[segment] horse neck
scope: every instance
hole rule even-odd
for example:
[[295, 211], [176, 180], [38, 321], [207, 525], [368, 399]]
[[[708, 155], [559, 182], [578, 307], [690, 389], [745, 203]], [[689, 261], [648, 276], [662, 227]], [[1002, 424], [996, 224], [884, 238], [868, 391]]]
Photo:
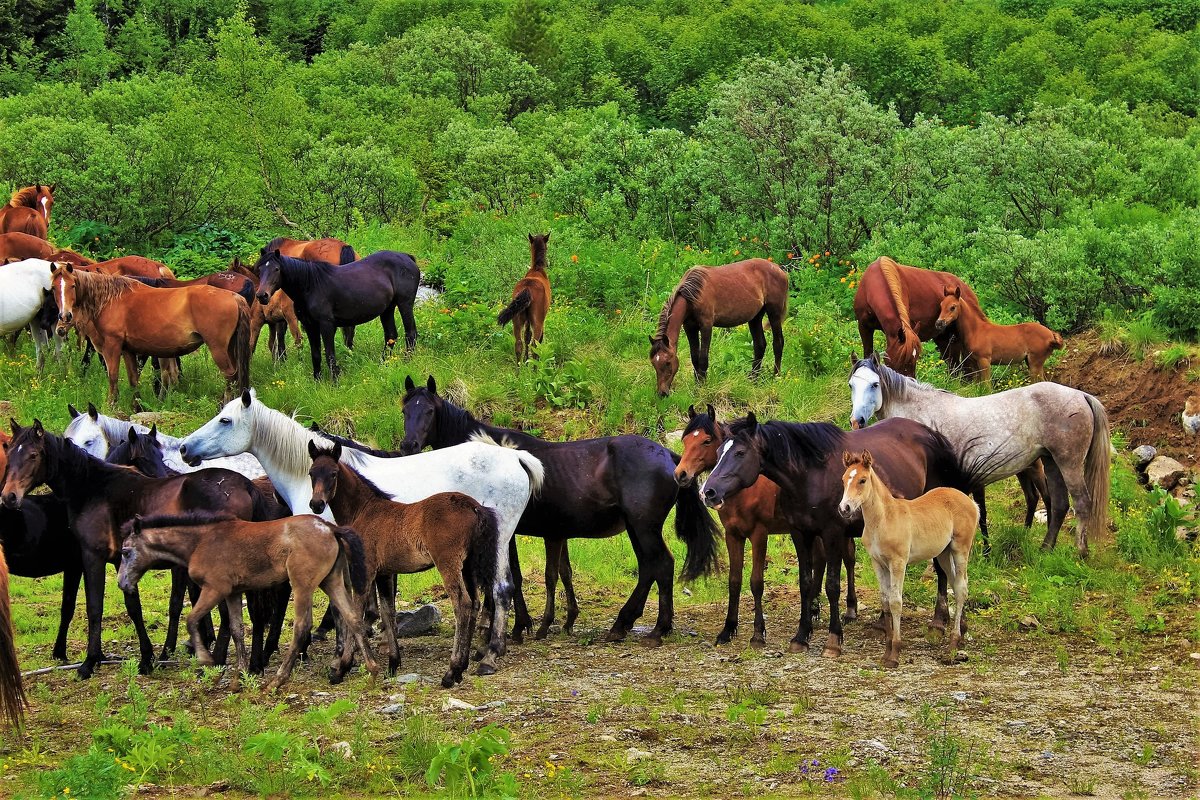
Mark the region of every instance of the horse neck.
[[466, 443], [474, 433], [484, 432], [494, 436], [505, 433], [504, 429], [492, 428], [477, 420], [470, 412], [443, 399], [436, 413], [435, 427], [436, 431], [430, 445], [434, 450]]
[[339, 463], [337, 491], [329, 501], [330, 508], [340, 524], [349, 524], [363, 513], [368, 511], [382, 499], [372, 491], [365, 481], [346, 464]]
[[120, 478], [136, 483], [148, 479], [133, 470], [109, 464], [88, 454], [72, 444], [52, 434], [46, 434], [48, 442], [46, 449], [47, 461], [46, 485], [56, 494], [77, 506], [98, 495], [103, 498], [107, 492], [107, 485], [111, 479]]
[[255, 400], [252, 406], [253, 428], [249, 452], [256, 457], [273, 481], [278, 476], [280, 484], [310, 483], [308, 476], [311, 463], [306, 447], [310, 440], [325, 448], [332, 447], [333, 443], [321, 436], [310, 431], [286, 415]]
[[279, 260], [280, 266], [280, 287], [290, 296], [294, 297], [293, 292], [297, 290], [304, 291], [312, 290], [321, 280], [325, 275], [325, 270], [326, 265], [321, 262], [304, 260], [281, 255]]
[[897, 501], [873, 469], [869, 471], [869, 482], [870, 490], [864, 498], [861, 506], [864, 523], [864, 544], [868, 544], [873, 541], [878, 528], [890, 525]]
[[665, 337], [671, 349], [676, 349], [680, 330], [688, 312], [689, 304], [687, 300], [681, 296], [677, 295], [672, 299], [664, 332]]
[[178, 527], [171, 527], [156, 529], [142, 534], [155, 557], [184, 567], [188, 565], [203, 535], [212, 526], [190, 526], [186, 528]]
[[972, 348], [972, 343], [976, 341], [978, 336], [982, 334], [988, 326], [995, 325], [982, 316], [982, 312], [963, 299], [960, 303], [960, 312], [955, 324], [959, 333], [968, 349]]
[[545, 274], [547, 265], [547, 258], [545, 244], [538, 247], [531, 247], [531, 261], [530, 272], [533, 272]]

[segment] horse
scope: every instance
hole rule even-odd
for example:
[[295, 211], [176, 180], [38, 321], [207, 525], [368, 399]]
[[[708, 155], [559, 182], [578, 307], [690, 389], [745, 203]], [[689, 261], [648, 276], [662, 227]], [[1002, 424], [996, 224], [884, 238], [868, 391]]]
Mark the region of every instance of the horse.
[[52, 288], [60, 312], [58, 333], [63, 336], [78, 310], [82, 329], [104, 358], [109, 380], [108, 403], [116, 404], [120, 357], [124, 358], [129, 381], [136, 393], [138, 378], [135, 357], [140, 354], [161, 358], [175, 358], [191, 352], [205, 343], [228, 384], [240, 390], [249, 386], [249, 309], [245, 301], [233, 293], [209, 286], [193, 286], [172, 289], [148, 287], [131, 278], [82, 272], [68, 265], [54, 270]]
[[974, 360], [975, 368], [972, 375], [983, 383], [991, 385], [991, 364], [1009, 365], [1022, 362], [1026, 364], [1034, 381], [1045, 381], [1044, 363], [1052, 352], [1063, 347], [1063, 340], [1060, 334], [1037, 322], [1028, 322], [1011, 325], [1001, 325], [991, 322], [976, 305], [963, 301], [960, 287], [944, 286], [940, 314], [934, 326], [939, 332], [949, 330], [953, 325], [965, 349]]
[[650, 337], [650, 360], [656, 372], [659, 397], [668, 396], [679, 366], [678, 349], [679, 330], [683, 327], [689, 342], [691, 359], [697, 381], [705, 381], [709, 363], [709, 347], [713, 327], [732, 328], [748, 322], [754, 346], [754, 357], [751, 374], [758, 375], [766, 349], [766, 340], [762, 322], [765, 315], [771, 325], [775, 375], [779, 375], [784, 342], [782, 325], [787, 313], [788, 277], [781, 268], [766, 259], [750, 259], [716, 267], [698, 266], [688, 269], [666, 302], [661, 312], [656, 333]]
[[874, 461], [870, 450], [859, 453], [843, 452], [843, 494], [837, 509], [847, 519], [860, 512], [863, 522], [863, 543], [870, 555], [879, 586], [888, 640], [882, 663], [887, 668], [897, 668], [901, 643], [900, 629], [903, 604], [903, 588], [907, 564], [917, 560], [936, 559], [943, 573], [949, 576], [953, 586], [955, 609], [949, 640], [951, 659], [955, 658], [964, 630], [963, 619], [968, 587], [967, 568], [980, 512], [972, 499], [957, 489], [946, 487], [933, 488], [919, 497], [909, 500], [893, 496], [892, 491], [873, 469]]
[[131, 255], [89, 264], [86, 271], [108, 275], [143, 278], [161, 278], [174, 279], [175, 275], [172, 270], [163, 263], [141, 256]]
[[436, 567], [455, 612], [456, 627], [449, 668], [440, 681], [445, 689], [461, 681], [468, 664], [472, 631], [475, 623], [477, 587], [492, 585], [495, 581], [498, 528], [496, 514], [464, 494], [453, 492], [435, 494], [414, 503], [396, 503], [369, 481], [341, 462], [341, 444], [324, 449], [311, 440], [307, 448], [313, 464], [309, 472], [314, 494], [309, 507], [317, 515], [329, 507], [337, 519], [353, 528], [364, 542], [367, 585], [374, 584], [379, 597], [380, 620], [389, 652], [388, 675], [394, 674], [400, 663], [400, 649], [395, 632], [395, 589], [388, 575], [418, 573]]
[[515, 344], [516, 361], [519, 365], [531, 357], [530, 344], [535, 340], [540, 345], [543, 340], [545, 320], [551, 300], [551, 285], [546, 271], [547, 261], [546, 251], [550, 233], [536, 235], [528, 234], [531, 253], [531, 267], [513, 289], [511, 302], [497, 317], [498, 324], [503, 327], [512, 321]]
[[[356, 616], [353, 593], [362, 594], [367, 589], [361, 540], [352, 529], [336, 526], [316, 516], [304, 515], [253, 523], [228, 514], [194, 513], [178, 515], [136, 516], [123, 524], [118, 584], [125, 593], [136, 593], [138, 582], [147, 570], [163, 563], [186, 567], [189, 577], [200, 586], [200, 594], [186, 623], [199, 662], [206, 667], [215, 664], [200, 638], [200, 623], [218, 603], [225, 602], [238, 658], [238, 669], [231, 675], [231, 689], [238, 690], [240, 672], [248, 668], [242, 621], [242, 594], [247, 592], [269, 590], [286, 581], [295, 597], [293, 640], [274, 677], [265, 686], [266, 691], [275, 691], [289, 678], [312, 627], [312, 596], [319, 586], [340, 613], [352, 639], [340, 656], [342, 663], [352, 658], [355, 646], [363, 653], [365, 667], [374, 679], [379, 669], [366, 638], [361, 614]], [[338, 683], [345, 670], [338, 667], [331, 671], [330, 680]]]
[[[498, 513], [497, 576], [490, 589], [495, 607], [487, 653], [478, 666], [480, 674], [495, 673], [498, 658], [506, 651], [504, 632], [509, 590], [509, 541], [528, 502], [541, 488], [544, 470], [539, 460], [530, 454], [484, 441], [474, 441], [442, 451], [399, 458], [384, 458], [345, 448], [341, 457], [349, 465], [398, 502], [413, 502], [442, 491], [460, 491]], [[259, 459], [283, 501], [293, 510], [308, 508], [312, 498], [308, 441], [315, 441], [321, 448], [330, 448], [333, 442], [259, 401], [251, 389], [219, 410], [218, 415], [182, 441], [179, 454], [193, 466], [208, 458], [251, 452]]]
[[9, 569], [3, 549], [0, 549], [0, 718], [4, 719], [10, 727], [19, 728], [23, 721], [23, 714], [28, 705], [24, 690], [23, 681], [17, 654], [9, 588]]
[[319, 381], [321, 372], [321, 350], [323, 345], [331, 376], [335, 381], [339, 374], [333, 342], [336, 327], [355, 326], [378, 316], [383, 326], [386, 350], [391, 351], [398, 335], [394, 315], [398, 307], [405, 327], [405, 352], [412, 352], [417, 336], [413, 307], [420, 280], [420, 271], [411, 255], [390, 251], [381, 251], [349, 264], [335, 267], [323, 262], [291, 258], [274, 250], [261, 261], [257, 297], [264, 306], [277, 289], [283, 289], [294, 302], [297, 318], [309, 339], [314, 379]]
[[227, 290], [242, 297], [248, 305], [255, 302], [254, 281], [242, 275], [227, 271], [205, 275], [191, 280], [182, 280], [164, 277], [154, 278], [138, 276], [131, 276], [145, 285], [157, 288], [178, 288], [204, 285]]
[[[480, 434], [509, 443], [537, 457], [546, 470], [542, 493], [528, 504], [516, 530], [520, 534], [545, 538], [547, 606], [535, 638], [545, 637], [555, 616], [554, 597], [560, 572], [567, 592], [568, 609], [564, 630], [569, 631], [578, 613], [566, 547], [568, 538], [607, 538], [627, 530], [638, 561], [638, 583], [605, 638], [609, 641], [622, 641], [643, 612], [650, 587], [657, 583], [659, 602], [657, 622], [643, 641], [656, 646], [673, 625], [673, 556], [663, 540], [662, 527], [674, 506], [676, 535], [688, 545], [682, 578], [688, 582], [714, 569], [717, 528], [701, 502], [696, 487], [680, 489], [673, 475], [678, 456], [659, 444], [634, 434], [566, 442], [549, 442], [515, 430], [486, 425], [438, 394], [433, 375], [423, 388], [406, 378], [403, 408], [405, 434], [400, 453], [417, 453], [425, 447], [452, 448]], [[522, 579], [514, 545], [509, 553], [516, 585], [515, 639], [532, 627], [521, 589]]]
[[[293, 303], [283, 290], [278, 290], [271, 295], [267, 305], [251, 301], [251, 353], [255, 352], [262, 327], [267, 325], [269, 334], [268, 347], [275, 361], [282, 361], [286, 356], [286, 347], [285, 336], [289, 329], [297, 347], [302, 343], [300, 330]], [[229, 271], [248, 277], [256, 286], [258, 279], [258, 274], [245, 266], [236, 257], [230, 265]]]
[[[314, 240], [299, 240], [283, 237], [276, 237], [261, 249], [257, 260], [252, 269], [257, 273], [268, 255], [276, 249], [285, 256], [312, 261], [320, 261], [335, 266], [352, 263], [360, 259], [353, 247], [338, 239], [330, 237]], [[342, 327], [343, 340], [347, 349], [353, 349], [355, 328], [351, 325]], [[295, 323], [293, 310], [291, 323], [294, 336], [299, 344], [298, 327]]]
[[[13, 420], [13, 439], [4, 446], [9, 460], [0, 497], [8, 509], [20, 509], [29, 491], [45, 483], [67, 505], [70, 526], [81, 548], [88, 623], [88, 651], [78, 670], [81, 678], [89, 678], [102, 658], [101, 641], [106, 563], [116, 563], [119, 553], [121, 523], [138, 513], [177, 513], [194, 510], [218, 510], [248, 519], [265, 519], [275, 514], [274, 506], [247, 478], [227, 470], [213, 469], [166, 479], [148, 478], [127, 467], [120, 467], [97, 460], [63, 439], [46, 431], [37, 419], [32, 426], [22, 428]], [[140, 598], [136, 592], [125, 596], [126, 609], [137, 633], [140, 649], [139, 671], [146, 675], [153, 669], [154, 653], [142, 617]]]
[[[845, 519], [836, 510], [841, 494], [841, 453], [847, 450], [871, 450], [890, 486], [902, 496], [913, 498], [938, 485], [968, 489], [978, 480], [974, 467], [964, 466], [945, 437], [921, 424], [902, 419], [888, 420], [861, 430], [845, 431], [829, 423], [758, 422], [752, 411], [745, 419], [732, 424], [718, 461], [701, 489], [706, 504], [719, 510], [727, 498], [752, 486], [761, 474], [780, 486], [776, 513], [782, 516], [790, 530], [800, 533], [811, 550], [813, 538], [823, 538], [825, 554], [836, 559], [845, 546], [843, 537], [861, 537], [862, 519]], [[826, 570], [825, 585], [830, 612], [829, 632], [823, 655], [836, 658], [842, 651], [842, 619], [839, 613], [840, 567]], [[946, 577], [938, 565], [939, 595], [931, 626], [943, 628], [947, 618]], [[801, 613], [798, 631], [789, 648], [794, 652], [807, 649], [812, 627], [810, 614]], [[802, 609], [810, 609], [820, 588], [804, 569], [800, 572]]]
[[1191, 395], [1186, 398], [1183, 412], [1181, 414], [1181, 421], [1186, 434], [1194, 435], [1200, 434], [1200, 395]]
[[871, 417], [912, 419], [935, 427], [951, 442], [961, 458], [977, 461], [985, 455], [989, 462], [975, 496], [981, 508], [981, 521], [986, 527], [986, 510], [982, 501], [982, 486], [1026, 470], [1040, 457], [1045, 470], [1048, 493], [1048, 528], [1042, 547], [1053, 548], [1068, 507], [1068, 491], [1078, 515], [1076, 543], [1080, 556], [1086, 556], [1089, 536], [1102, 534], [1107, 528], [1110, 462], [1110, 439], [1107, 415], [1099, 401], [1090, 394], [1048, 381], [981, 397], [966, 398], [901, 375], [874, 356], [854, 363], [850, 378], [853, 425], [865, 426]]
[[43, 239], [47, 239], [51, 212], [54, 202], [53, 194], [56, 184], [45, 186], [38, 184], [21, 188], [14, 191], [8, 204], [0, 208], [0, 233], [22, 232]]
[[[814, 539], [815, 552], [810, 554], [805, 548], [802, 534], [790, 530], [787, 522], [778, 512], [779, 486], [761, 475], [751, 486], [725, 499], [718, 513], [725, 532], [725, 542], [729, 558], [728, 603], [725, 623], [714, 643], [729, 644], [738, 627], [740, 594], [744, 569], [745, 542], [750, 540], [752, 556], [751, 590], [754, 604], [754, 632], [749, 643], [759, 646], [765, 645], [765, 623], [762, 604], [768, 535], [786, 533], [791, 535], [801, 569], [811, 569], [810, 563], [826, 564], [822, 539]], [[717, 463], [721, 447], [730, 436], [729, 425], [718, 422], [713, 407], [709, 405], [706, 412], [697, 412], [693, 405], [688, 408], [689, 420], [682, 437], [684, 451], [674, 474], [679, 486], [688, 486], [695, 482], [701, 473], [711, 470]], [[853, 538], [845, 538], [840, 557], [847, 571], [847, 609], [843, 622], [857, 618], [857, 598], [855, 588], [855, 547]], [[819, 583], [822, 575], [812, 577]], [[816, 606], [811, 611], [815, 620]]]
[[[936, 327], [943, 295], [943, 286], [951, 286], [959, 290], [967, 303], [979, 306], [978, 299], [972, 289], [956, 275], [899, 264], [887, 256], [883, 256], [868, 266], [863, 273], [854, 297], [853, 308], [865, 357], [869, 357], [874, 351], [874, 331], [881, 330], [885, 333], [887, 361], [890, 367], [909, 377], [913, 377], [921, 350], [920, 331], [942, 331]], [[947, 332], [934, 338], [944, 360], [953, 370], [957, 370], [965, 354]]]
[[48, 343], [48, 335], [38, 320], [49, 296], [52, 274], [55, 264], [35, 257], [21, 261], [0, 266], [0, 337], [16, 334], [27, 327], [30, 331], [35, 345], [36, 364], [39, 371], [44, 367], [45, 353]]

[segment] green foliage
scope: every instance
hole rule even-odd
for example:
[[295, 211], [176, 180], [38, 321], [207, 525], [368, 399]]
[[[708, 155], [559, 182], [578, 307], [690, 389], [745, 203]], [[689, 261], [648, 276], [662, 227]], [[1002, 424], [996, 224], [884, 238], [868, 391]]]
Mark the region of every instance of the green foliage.
[[513, 774], [495, 771], [495, 760], [508, 754], [511, 735], [505, 728], [489, 725], [463, 738], [462, 742], [440, 744], [426, 772], [426, 782], [432, 788], [440, 787], [449, 797], [480, 798], [514, 798], [519, 797], [520, 789]]

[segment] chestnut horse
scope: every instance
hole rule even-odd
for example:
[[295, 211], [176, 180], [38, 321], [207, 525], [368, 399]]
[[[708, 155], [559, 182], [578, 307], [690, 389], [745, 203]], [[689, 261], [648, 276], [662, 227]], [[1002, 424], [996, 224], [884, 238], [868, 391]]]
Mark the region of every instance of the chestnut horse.
[[[762, 606], [768, 534], [790, 533], [802, 569], [813, 571], [813, 564], [822, 564], [821, 572], [814, 576], [817, 583], [821, 581], [826, 559], [821, 539], [815, 539], [812, 564], [807, 563], [809, 552], [803, 548], [803, 535], [790, 531], [786, 520], [776, 512], [779, 486], [761, 475], [753, 485], [726, 499], [719, 511], [729, 558], [729, 595], [727, 615], [724, 627], [716, 639], [716, 644], [728, 644], [738, 628], [739, 602], [743, 576], [745, 543], [750, 540], [752, 552], [751, 589], [754, 601], [754, 630], [751, 645], [765, 645], [765, 623]], [[697, 412], [689, 405], [689, 421], [682, 438], [684, 451], [675, 472], [676, 482], [684, 488], [717, 464], [721, 447], [729, 437], [729, 426], [718, 422], [712, 405], [708, 405], [707, 412]], [[855, 589], [855, 541], [847, 536], [841, 557], [847, 569], [847, 610], [844, 621], [857, 618], [857, 599]], [[816, 616], [815, 605], [811, 612]]]
[[229, 384], [242, 391], [249, 386], [249, 307], [242, 298], [230, 292], [209, 286], [193, 286], [171, 289], [148, 288], [132, 278], [82, 272], [67, 264], [53, 272], [51, 292], [59, 308], [58, 334], [64, 335], [68, 326], [76, 321], [104, 358], [109, 380], [109, 403], [116, 403], [119, 358], [123, 357], [131, 386], [136, 390], [138, 384], [137, 355], [146, 355], [162, 359], [179, 357], [207, 344], [214, 360]]
[[[294, 304], [284, 291], [280, 289], [274, 292], [265, 306], [258, 302], [251, 302], [250, 349], [254, 354], [263, 327], [267, 326], [269, 335], [268, 347], [275, 361], [282, 361], [286, 356], [286, 334], [290, 329], [295, 345], [299, 346], [302, 342], [299, 324], [295, 314]], [[258, 280], [258, 272], [242, 264], [240, 258], [234, 258], [228, 271], [247, 277], [256, 285]]]
[[0, 264], [32, 258], [37, 258], [49, 261], [68, 262], [79, 265], [95, 263], [89, 259], [73, 251], [59, 248], [42, 238], [21, 232], [0, 233]]
[[986, 384], [991, 384], [991, 364], [1009, 365], [1022, 362], [1026, 364], [1034, 381], [1045, 380], [1044, 364], [1052, 352], [1063, 347], [1063, 339], [1058, 333], [1037, 322], [1028, 322], [1011, 325], [1002, 325], [991, 322], [977, 305], [964, 301], [960, 287], [944, 286], [939, 316], [935, 326], [939, 332], [950, 330], [952, 325], [975, 364], [972, 376]]
[[518, 365], [531, 358], [530, 341], [535, 341], [540, 345], [543, 340], [544, 324], [551, 300], [551, 285], [546, 271], [547, 261], [546, 251], [550, 233], [536, 235], [528, 234], [531, 253], [531, 267], [513, 289], [511, 302], [498, 316], [498, 325], [503, 326], [513, 322], [516, 359]]
[[678, 350], [679, 330], [684, 329], [689, 342], [691, 359], [697, 381], [706, 379], [709, 362], [709, 348], [713, 327], [732, 328], [748, 322], [755, 350], [751, 375], [758, 375], [766, 349], [762, 317], [767, 316], [771, 326], [775, 376], [779, 374], [784, 343], [783, 322], [786, 317], [788, 296], [788, 277], [781, 268], [766, 259], [751, 259], [716, 267], [698, 266], [688, 269], [662, 308], [656, 333], [650, 337], [650, 359], [656, 372], [658, 393], [663, 397], [668, 395], [679, 367]]
[[163, 263], [140, 256], [132, 255], [89, 264], [86, 271], [109, 275], [132, 277], [155, 278], [175, 278], [173, 271]]
[[[874, 331], [881, 330], [885, 333], [887, 362], [890, 367], [904, 375], [914, 378], [921, 347], [918, 332], [942, 331], [936, 325], [940, 312], [944, 285], [958, 288], [966, 302], [979, 306], [978, 300], [971, 288], [955, 275], [899, 264], [885, 255], [869, 265], [863, 274], [855, 295], [853, 306], [866, 359], [874, 352]], [[934, 338], [939, 350], [951, 369], [957, 369], [962, 357], [948, 333]]]
[[44, 186], [39, 184], [18, 189], [12, 195], [8, 204], [0, 208], [0, 233], [21, 232], [43, 239], [47, 239], [51, 212], [54, 202], [53, 194], [55, 185]]

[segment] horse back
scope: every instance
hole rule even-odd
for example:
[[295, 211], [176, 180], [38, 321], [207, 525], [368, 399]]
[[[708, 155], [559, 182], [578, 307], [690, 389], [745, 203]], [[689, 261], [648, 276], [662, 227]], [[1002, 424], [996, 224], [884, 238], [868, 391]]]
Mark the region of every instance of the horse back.
[[45, 220], [41, 214], [35, 209], [23, 206], [4, 206], [0, 211], [0, 233], [23, 233], [44, 240], [48, 238], [48, 228]]
[[718, 327], [733, 327], [750, 321], [765, 308], [787, 310], [788, 280], [786, 273], [770, 260], [755, 258], [706, 269], [701, 299], [692, 313], [699, 312], [700, 317], [711, 313], [712, 324]]

